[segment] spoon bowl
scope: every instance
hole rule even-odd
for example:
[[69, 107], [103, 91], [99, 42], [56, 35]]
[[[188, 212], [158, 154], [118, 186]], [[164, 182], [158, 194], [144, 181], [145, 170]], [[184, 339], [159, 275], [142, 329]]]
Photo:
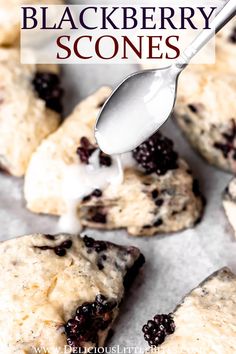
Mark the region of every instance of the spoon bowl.
[[176, 94], [177, 79], [180, 71], [176, 66], [171, 66], [155, 70], [146, 70], [135, 73], [127, 77], [112, 93], [103, 107], [96, 122], [95, 135], [98, 144], [102, 151], [110, 155], [123, 153], [134, 149], [153, 134], [168, 118], [173, 110]]

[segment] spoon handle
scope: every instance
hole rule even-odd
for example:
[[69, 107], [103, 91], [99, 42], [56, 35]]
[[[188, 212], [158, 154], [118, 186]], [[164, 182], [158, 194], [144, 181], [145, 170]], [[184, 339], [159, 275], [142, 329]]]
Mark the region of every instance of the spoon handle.
[[178, 61], [174, 64], [180, 69], [185, 68], [194, 55], [198, 53], [203, 46], [217, 33], [220, 29], [236, 15], [236, 0], [229, 0], [226, 4], [218, 13], [211, 23], [211, 29], [201, 31], [200, 33], [185, 50]]

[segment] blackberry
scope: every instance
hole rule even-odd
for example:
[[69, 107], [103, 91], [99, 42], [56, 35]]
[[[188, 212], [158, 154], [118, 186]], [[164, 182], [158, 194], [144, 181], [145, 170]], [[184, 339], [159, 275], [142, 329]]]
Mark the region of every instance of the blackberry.
[[[97, 145], [92, 144], [86, 137], [82, 137], [80, 141], [80, 146], [78, 147], [76, 152], [77, 152], [82, 163], [88, 164], [89, 163], [89, 159], [93, 152], [97, 149], [98, 149]], [[99, 153], [99, 164], [102, 166], [110, 167], [112, 164], [112, 158], [101, 151]]]
[[154, 320], [149, 320], [143, 327], [142, 332], [143, 330], [145, 340], [147, 341], [150, 346], [158, 346], [163, 343], [167, 335], [174, 333], [175, 329], [175, 325], [172, 314], [164, 314], [160, 315], [156, 315], [153, 319]]
[[133, 150], [133, 156], [139, 164], [143, 167], [147, 174], [150, 174], [154, 172], [158, 175], [164, 175], [168, 170], [172, 170], [178, 167], [177, 161], [178, 155], [173, 149], [173, 144], [171, 140], [163, 136], [158, 132], [157, 132], [147, 140], [140, 145], [140, 146]]
[[107, 243], [104, 241], [98, 241], [93, 239], [93, 238], [86, 236], [84, 236], [83, 240], [87, 248], [95, 250], [98, 253], [102, 252], [107, 250]]
[[46, 102], [46, 106], [51, 109], [59, 113], [63, 112], [62, 111], [62, 103], [63, 89], [62, 89], [60, 84], [60, 80], [57, 74], [55, 74], [47, 72], [37, 72], [33, 80], [33, 85], [38, 94], [38, 96]]
[[75, 316], [71, 319], [65, 324], [65, 331], [67, 338], [67, 342], [71, 347], [75, 353], [81, 351], [85, 343], [83, 342], [90, 342], [94, 344], [94, 346], [98, 346], [98, 332], [106, 330], [112, 321], [113, 317], [112, 311], [117, 305], [117, 301], [109, 301], [103, 294], [98, 294], [96, 297], [94, 302], [87, 302], [78, 307], [76, 311]]

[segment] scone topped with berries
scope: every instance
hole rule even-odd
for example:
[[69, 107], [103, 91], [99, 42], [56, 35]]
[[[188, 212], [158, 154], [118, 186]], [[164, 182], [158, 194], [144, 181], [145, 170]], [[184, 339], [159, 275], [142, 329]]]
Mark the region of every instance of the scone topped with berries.
[[0, 154], [0, 168], [15, 176], [23, 176], [25, 172], [32, 154], [44, 138], [57, 129], [61, 120], [62, 103], [61, 102], [63, 92], [59, 80], [57, 67], [52, 66], [20, 65], [20, 51], [17, 49], [1, 49], [0, 51]]
[[[93, 127], [100, 108], [103, 103], [110, 93], [110, 89], [102, 88], [79, 104], [70, 117], [68, 117], [59, 129], [45, 140], [33, 155], [27, 171], [25, 182], [25, 196], [28, 208], [34, 212], [61, 215], [72, 214], [78, 218], [83, 226], [107, 229], [125, 228], [132, 235], [152, 235], [159, 232], [173, 232], [188, 227], [192, 227], [201, 218], [203, 209], [203, 201], [197, 182], [193, 177], [187, 164], [178, 155], [174, 150], [172, 142], [158, 132], [132, 152], [121, 155], [121, 163], [123, 167], [123, 180], [117, 181], [120, 173], [119, 164], [116, 158], [106, 155], [98, 149], [94, 139]], [[72, 223], [77, 223], [74, 219]]]
[[156, 315], [153, 319], [148, 321], [143, 327], [144, 337], [152, 348], [147, 353], [180, 354], [216, 354], [221, 353], [228, 354], [232, 354], [236, 352], [236, 276], [227, 268], [223, 268], [210, 276], [188, 295], [184, 299], [182, 303], [178, 305], [173, 314]]
[[62, 354], [67, 347], [67, 353], [80, 353], [88, 348], [103, 347], [110, 329], [119, 311], [119, 306], [124, 294], [125, 287], [129, 286], [144, 262], [144, 257], [136, 247], [124, 247], [107, 242], [95, 240], [89, 237], [71, 236], [62, 234], [57, 236], [34, 234], [0, 243], [0, 264], [1, 268], [0, 285], [0, 322], [1, 326], [0, 337], [0, 344], [1, 354], [44, 352], [50, 354], [55, 353], [55, 348]]

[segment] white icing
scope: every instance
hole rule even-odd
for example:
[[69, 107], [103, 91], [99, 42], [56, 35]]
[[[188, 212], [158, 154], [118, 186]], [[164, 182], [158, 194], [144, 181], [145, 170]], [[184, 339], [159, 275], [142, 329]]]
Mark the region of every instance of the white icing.
[[155, 74], [150, 71], [138, 78], [138, 76], [132, 76], [117, 89], [105, 105], [97, 122], [95, 134], [100, 149], [106, 153], [111, 155], [118, 154], [133, 150], [135, 148], [148, 138], [164, 123], [171, 113], [175, 101], [176, 75], [176, 70], [158, 70]]
[[113, 156], [112, 165], [109, 167], [99, 165], [99, 149], [97, 149], [91, 156], [89, 160], [89, 164], [87, 165], [79, 163], [68, 166], [65, 170], [62, 185], [62, 193], [66, 206], [66, 213], [60, 217], [58, 227], [60, 232], [77, 233], [81, 232], [81, 225], [77, 210], [79, 202], [86, 196], [90, 195], [96, 188], [102, 190], [111, 184], [115, 187], [123, 182], [124, 176], [124, 168], [134, 166], [134, 161], [130, 153], [119, 156]]

